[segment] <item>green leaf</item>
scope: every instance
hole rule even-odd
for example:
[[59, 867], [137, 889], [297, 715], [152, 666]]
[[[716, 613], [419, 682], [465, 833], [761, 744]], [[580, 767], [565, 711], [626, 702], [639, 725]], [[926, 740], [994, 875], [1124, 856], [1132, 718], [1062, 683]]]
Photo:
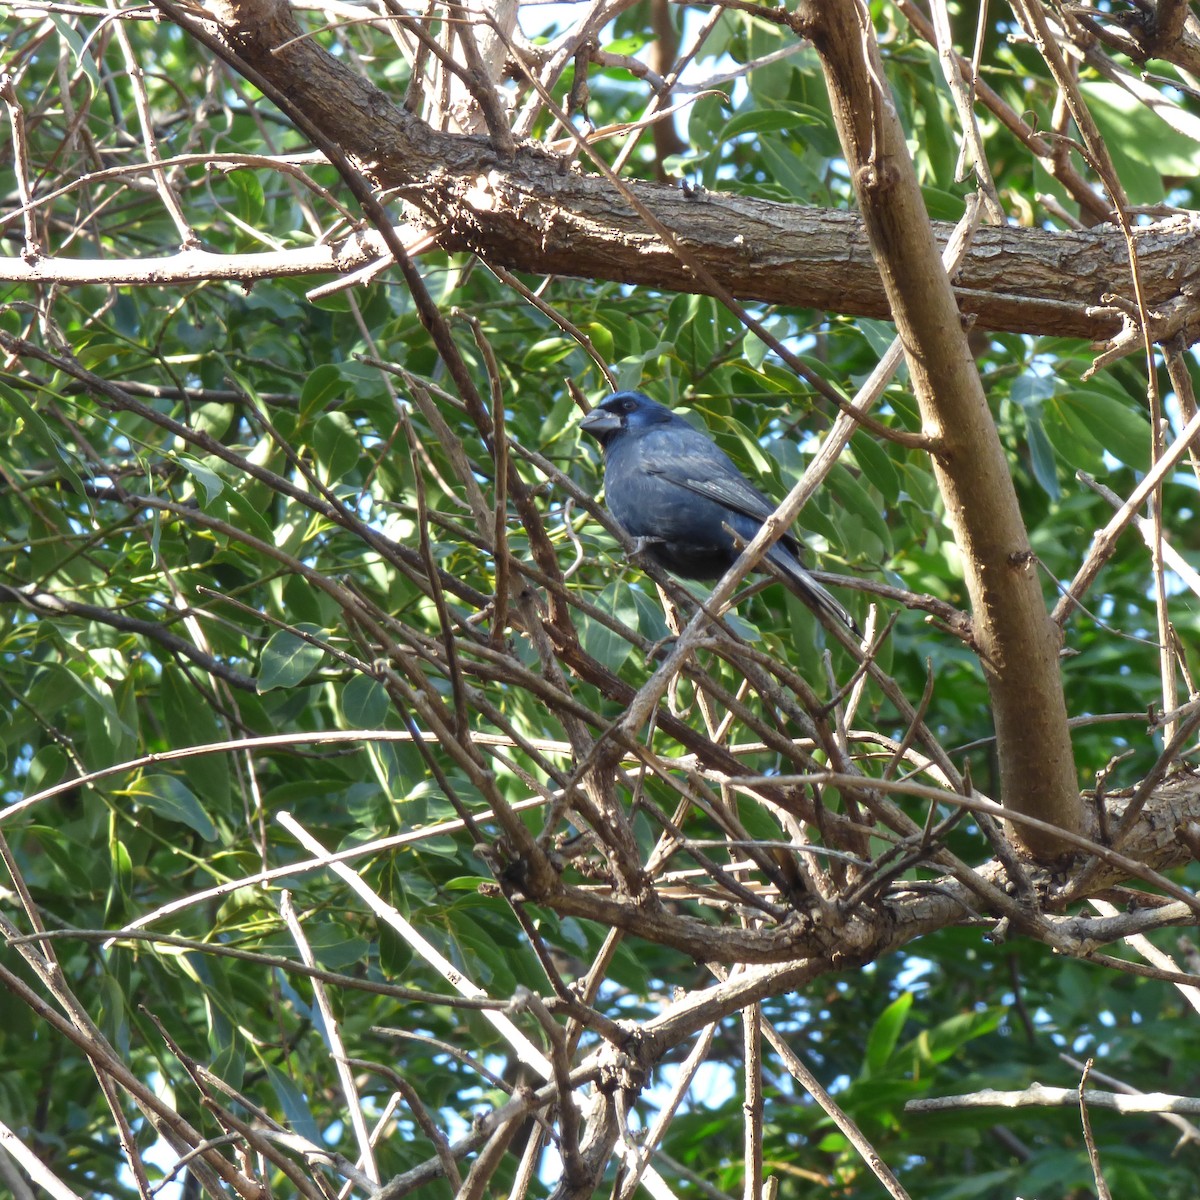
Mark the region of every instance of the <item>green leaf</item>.
[[1003, 1019], [1007, 1010], [1004, 1006], [993, 1006], [984, 1010], [955, 1015], [920, 1033], [909, 1046], [919, 1059], [927, 1064], [934, 1065], [947, 1061], [965, 1044], [994, 1031]]
[[[204, 696], [192, 685], [183, 671], [175, 663], [166, 663], [163, 668], [162, 683], [163, 718], [172, 745], [176, 748], [222, 741], [224, 734]], [[230, 771], [227, 755], [220, 753], [213, 753], [182, 760], [180, 765], [192, 788], [202, 796], [209, 809], [219, 813], [228, 813], [231, 801]]]
[[[1174, 118], [1171, 104], [1163, 104], [1160, 108], [1136, 102], [1127, 89], [1116, 82], [1088, 81], [1079, 85], [1108, 145], [1122, 181], [1134, 203], [1151, 203], [1163, 199], [1163, 176], [1193, 177], [1196, 173], [1197, 147], [1194, 133], [1190, 136], [1172, 127], [1164, 117]], [[1187, 121], [1187, 115], [1180, 110], [1179, 118]], [[1193, 116], [1189, 122], [1191, 129], [1196, 129]]]
[[18, 415], [31, 434], [35, 437], [44, 453], [53, 459], [61, 468], [78, 495], [86, 495], [83, 483], [72, 464], [70, 453], [61, 444], [57, 436], [20, 391], [0, 381], [0, 396]]
[[1058, 388], [1058, 383], [1054, 378], [1032, 371], [1026, 371], [1014, 380], [1010, 392], [1010, 398], [1022, 407], [1038, 409], [1046, 401], [1052, 398]]
[[791, 132], [804, 125], [821, 125], [825, 120], [823, 114], [801, 109], [761, 110], [752, 108], [737, 114], [728, 121], [721, 132], [719, 140], [723, 142], [748, 133], [777, 132]]
[[812, 172], [797, 155], [774, 139], [766, 139], [759, 148], [776, 184], [790, 196], [803, 200], [811, 194], [817, 181]]
[[900, 478], [887, 452], [875, 441], [873, 437], [862, 430], [858, 430], [851, 436], [851, 443], [855, 456], [865, 476], [879, 491], [889, 505], [894, 505], [899, 499], [901, 487]]
[[207, 841], [215, 841], [218, 835], [216, 828], [197, 798], [182, 780], [175, 776], [164, 773], [146, 774], [124, 791], [126, 795], [168, 820], [187, 826]]
[[289, 1128], [316, 1145], [322, 1144], [322, 1133], [313, 1115], [303, 1091], [285, 1074], [269, 1063], [265, 1063], [264, 1066]]
[[115, 367], [118, 361], [139, 353], [138, 349], [122, 340], [106, 340], [101, 336], [78, 346], [76, 352], [79, 361], [85, 366], [93, 370], [103, 367]]
[[50, 744], [39, 749], [33, 757], [26, 775], [24, 795], [28, 796], [55, 786], [66, 777], [69, 764], [66, 754], [62, 748], [54, 744]]
[[[761, 367], [769, 352], [769, 345], [754, 333], [748, 333], [745, 339], [743, 349], [745, 360], [756, 370]], [[787, 339], [791, 324], [784, 318], [775, 318], [763, 323], [764, 330], [781, 342]]]
[[963, 216], [965, 203], [961, 195], [939, 188], [924, 185], [921, 190], [929, 216], [934, 220], [957, 221]]
[[305, 424], [313, 420], [325, 407], [329, 400], [342, 394], [346, 388], [337, 365], [326, 363], [318, 366], [310, 372], [301, 391], [299, 415], [300, 424]]
[[[72, 57], [77, 66], [81, 68], [81, 73], [92, 85], [94, 89], [99, 90], [99, 74], [96, 61], [90, 49], [94, 44], [94, 39], [89, 37], [85, 43], [78, 30], [74, 28], [67, 17], [48, 13], [46, 19], [54, 24], [57, 33], [64, 45], [70, 49]], [[81, 96], [78, 102], [85, 103]]]
[[1053, 448], [1072, 469], [1085, 471], [1094, 475], [1104, 471], [1104, 458], [1103, 449], [1095, 437], [1082, 412], [1075, 406], [1063, 403], [1061, 397], [1047, 403], [1042, 410], [1042, 429]]
[[132, 861], [125, 843], [114, 835], [109, 842], [110, 868], [111, 874], [105, 905], [105, 920], [112, 923], [123, 923], [129, 910], [129, 898], [132, 890], [133, 872]]
[[904, 992], [884, 1010], [876, 1020], [868, 1035], [863, 1074], [868, 1077], [881, 1071], [891, 1059], [905, 1022], [912, 1007], [914, 999], [912, 992]]
[[189, 456], [180, 454], [176, 456], [176, 461], [194, 478], [204, 491], [205, 502], [204, 507], [218, 496], [225, 488], [224, 482], [218, 474], [197, 460]]
[[1139, 471], [1146, 471], [1149, 466], [1151, 435], [1149, 420], [1127, 399], [1119, 399], [1104, 389], [1102, 384], [1096, 383], [1092, 386], [1073, 390], [1057, 399], [1063, 412], [1073, 417], [1076, 428], [1085, 428], [1094, 440], [1120, 462]]
[[350, 727], [365, 729], [381, 728], [391, 706], [390, 697], [380, 681], [366, 675], [355, 675], [342, 689], [341, 696], [342, 711]]
[[106, 1037], [122, 1055], [127, 1055], [129, 1048], [129, 1016], [128, 1001], [133, 998], [128, 991], [128, 980], [124, 981], [126, 986], [122, 988], [122, 981], [111, 972], [103, 971], [100, 978], [100, 1007], [95, 1020]]
[[616, 38], [609, 42], [605, 43], [604, 48], [607, 52], [617, 55], [634, 55], [647, 43], [648, 37], [645, 33]]
[[584, 326], [584, 331], [590, 339], [596, 351], [605, 362], [610, 361], [613, 355], [614, 345], [612, 333], [604, 324], [596, 322], [592, 322]]
[[275, 541], [274, 532], [262, 513], [246, 495], [232, 489], [226, 489], [218, 495], [211, 498], [205, 510], [214, 517], [221, 519], [271, 546]]
[[388, 924], [380, 922], [378, 926], [378, 940], [380, 965], [386, 978], [391, 979], [402, 978], [412, 962], [414, 954], [411, 944]]
[[224, 438], [232, 422], [234, 413], [232, 406], [215, 402], [202, 404], [196, 407], [190, 425], [199, 433], [205, 434], [218, 441]]
[[358, 435], [350, 418], [343, 412], [330, 412], [319, 417], [311, 437], [311, 444], [324, 471], [326, 481], [334, 486], [341, 483], [357, 464], [362, 452]]
[[[289, 630], [277, 630], [266, 643], [261, 654], [257, 679], [257, 688], [260, 694], [276, 688], [290, 688], [299, 685], [319, 666], [324, 657], [324, 651]], [[319, 627], [303, 624], [296, 627], [301, 630], [314, 635], [324, 635]]]
[[70, 888], [82, 891], [89, 890], [94, 882], [87, 859], [90, 847], [86, 844], [67, 837], [59, 830], [42, 825], [32, 825], [26, 827], [24, 832], [52, 862], [62, 879], [54, 882], [59, 889]]
[[[892, 544], [891, 533], [879, 510], [878, 504], [844, 466], [836, 464], [828, 479], [829, 490], [839, 503], [845, 506], [850, 516], [857, 516], [879, 542], [878, 553], [872, 557], [890, 557]], [[834, 519], [840, 530], [847, 530], [846, 516], [835, 512]]]
[[260, 222], [265, 204], [262, 184], [253, 170], [243, 168], [228, 172], [227, 178], [232, 189], [238, 197], [238, 217], [246, 226], [255, 226]]
[[652, 642], [657, 642], [669, 636], [670, 632], [667, 626], [661, 603], [656, 595], [651, 595], [638, 586], [630, 586], [630, 596], [637, 611], [637, 620], [636, 627], [643, 637]]
[[523, 365], [527, 371], [542, 371], [567, 357], [579, 347], [573, 339], [558, 335], [541, 339], [529, 347], [525, 354]]
[[23, 423], [17, 426], [18, 433], [26, 433], [34, 438], [44, 454], [57, 455], [57, 439], [51, 429], [20, 390], [0, 380], [0, 398], [13, 409]]
[[1036, 479], [1045, 492], [1054, 500], [1059, 499], [1061, 492], [1058, 479], [1055, 455], [1040, 418], [1031, 413], [1027, 416], [1026, 425], [1027, 437], [1031, 459], [1031, 468]]
[[[584, 650], [611, 671], [618, 671], [632, 651], [632, 644], [628, 639], [594, 619], [585, 616], [580, 618], [580, 637]], [[620, 578], [611, 581], [593, 601], [596, 607], [635, 631], [638, 625], [638, 605], [627, 582]]]

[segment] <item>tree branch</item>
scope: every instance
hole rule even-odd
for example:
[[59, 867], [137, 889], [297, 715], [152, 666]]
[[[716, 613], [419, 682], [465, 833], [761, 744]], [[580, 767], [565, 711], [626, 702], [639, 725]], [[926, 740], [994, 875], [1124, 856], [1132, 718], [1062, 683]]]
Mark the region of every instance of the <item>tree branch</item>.
[[[905, 138], [889, 91], [867, 8], [851, 0], [835, 3], [804, 3], [797, 13], [820, 54], [843, 147], [869, 233], [873, 251], [905, 350], [925, 430], [937, 443], [932, 463], [963, 561], [980, 658], [991, 696], [1005, 806], [1077, 833], [1082, 815], [1058, 661], [1059, 631], [1049, 618], [1005, 455], [986, 400], [946, 272], [943, 268]], [[1039, 858], [1068, 854], [1070, 845], [1022, 824], [1013, 832]]]

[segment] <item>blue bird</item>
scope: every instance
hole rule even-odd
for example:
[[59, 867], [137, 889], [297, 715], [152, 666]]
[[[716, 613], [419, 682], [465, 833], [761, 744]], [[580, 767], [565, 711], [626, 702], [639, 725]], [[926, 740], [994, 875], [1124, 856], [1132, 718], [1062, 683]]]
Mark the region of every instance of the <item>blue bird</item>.
[[[633, 390], [612, 395], [580, 421], [580, 428], [598, 440], [604, 454], [606, 504], [614, 519], [651, 559], [670, 572], [685, 579], [712, 580], [720, 578], [740, 554], [742, 546], [754, 536], [777, 506], [745, 479], [729, 457], [712, 440], [669, 409]], [[800, 561], [800, 544], [786, 533], [775, 542], [766, 557], [778, 568], [796, 595], [813, 610], [832, 617], [857, 633], [857, 627], [847, 610], [805, 570]]]

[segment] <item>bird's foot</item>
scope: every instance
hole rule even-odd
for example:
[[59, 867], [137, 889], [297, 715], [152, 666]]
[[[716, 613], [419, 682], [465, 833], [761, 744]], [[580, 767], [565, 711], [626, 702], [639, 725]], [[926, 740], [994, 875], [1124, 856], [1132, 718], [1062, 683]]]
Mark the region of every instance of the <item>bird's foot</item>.
[[634, 539], [634, 546], [630, 557], [635, 558], [639, 557], [646, 553], [651, 546], [656, 545], [664, 544], [667, 539], [657, 536], [639, 536]]
[[665, 660], [669, 652], [674, 646], [678, 639], [676, 634], [668, 634], [654, 642], [646, 651], [645, 660], [647, 665], [660, 660]]

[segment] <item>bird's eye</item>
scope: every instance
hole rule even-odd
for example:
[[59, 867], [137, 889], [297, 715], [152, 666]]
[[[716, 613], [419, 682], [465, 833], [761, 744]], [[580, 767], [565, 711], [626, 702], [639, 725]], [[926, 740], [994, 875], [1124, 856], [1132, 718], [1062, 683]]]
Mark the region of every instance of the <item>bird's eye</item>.
[[629, 399], [623, 399], [619, 405], [619, 411], [624, 414], [628, 414], [634, 410], [635, 406], [634, 402]]

